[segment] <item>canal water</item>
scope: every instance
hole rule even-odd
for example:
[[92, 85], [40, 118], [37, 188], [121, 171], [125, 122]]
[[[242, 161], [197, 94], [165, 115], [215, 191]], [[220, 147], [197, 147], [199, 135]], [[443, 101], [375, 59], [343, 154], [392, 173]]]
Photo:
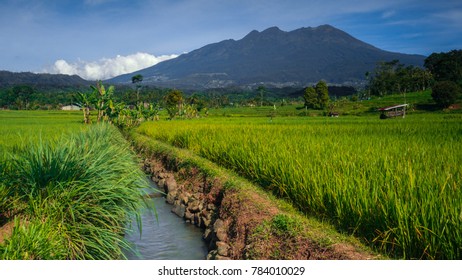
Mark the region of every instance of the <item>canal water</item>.
[[172, 205], [167, 204], [164, 197], [152, 197], [157, 213], [157, 220], [155, 214], [146, 210], [142, 214], [142, 231], [141, 236], [135, 221], [133, 224], [135, 228], [132, 233], [126, 235], [126, 239], [133, 244], [135, 253], [131, 252], [126, 253], [127, 259], [138, 260], [198, 260], [205, 259], [208, 252], [206, 243], [202, 240], [202, 233], [201, 229], [191, 224], [186, 222], [181, 218], [171, 212]]

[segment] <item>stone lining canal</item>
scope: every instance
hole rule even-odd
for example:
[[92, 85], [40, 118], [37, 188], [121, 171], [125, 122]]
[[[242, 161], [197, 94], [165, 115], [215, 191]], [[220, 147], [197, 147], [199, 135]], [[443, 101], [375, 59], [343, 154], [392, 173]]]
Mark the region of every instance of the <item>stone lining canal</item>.
[[137, 227], [130, 233], [126, 235], [126, 239], [130, 242], [134, 244], [135, 253], [131, 252], [126, 253], [128, 259], [135, 260], [197, 260], [206, 259], [207, 253], [208, 252], [206, 243], [202, 239], [202, 230], [171, 212], [172, 205], [167, 204], [164, 197], [152, 197], [154, 202], [158, 217], [148, 211], [142, 212], [142, 232], [141, 237]]

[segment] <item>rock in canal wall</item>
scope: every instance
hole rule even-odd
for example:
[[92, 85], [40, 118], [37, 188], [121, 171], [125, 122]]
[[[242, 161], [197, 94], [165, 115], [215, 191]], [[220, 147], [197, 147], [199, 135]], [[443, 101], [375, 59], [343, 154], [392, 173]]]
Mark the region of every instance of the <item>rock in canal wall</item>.
[[230, 245], [227, 243], [228, 239], [228, 223], [218, 218], [220, 201], [216, 195], [217, 190], [212, 182], [208, 180], [201, 175], [197, 176], [203, 178], [198, 178], [191, 176], [190, 180], [183, 180], [182, 184], [178, 183], [173, 172], [166, 170], [161, 163], [153, 159], [146, 159], [144, 163], [144, 168], [145, 172], [151, 175], [151, 178], [166, 195], [166, 202], [172, 205], [171, 211], [188, 222], [204, 229], [203, 238], [207, 243], [209, 248], [207, 259], [229, 259]]

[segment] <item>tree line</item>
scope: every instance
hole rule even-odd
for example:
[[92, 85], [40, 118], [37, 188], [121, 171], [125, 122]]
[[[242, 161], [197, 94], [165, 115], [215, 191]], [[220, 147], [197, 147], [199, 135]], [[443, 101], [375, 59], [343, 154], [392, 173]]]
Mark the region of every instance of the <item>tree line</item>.
[[[254, 89], [229, 88], [190, 92], [184, 92], [174, 89], [165, 89], [142, 86], [143, 77], [135, 74], [132, 78], [132, 86], [122, 85], [118, 86], [116, 91], [112, 89], [110, 95], [112, 104], [124, 104], [124, 106], [136, 107], [141, 103], [155, 104], [154, 107], [167, 109], [170, 118], [195, 115], [207, 108], [215, 108], [229, 106], [265, 106], [277, 104], [282, 105], [292, 102], [302, 101], [306, 109], [325, 109], [331, 106], [329, 95], [330, 89], [325, 81], [321, 81], [314, 85], [301, 90], [295, 89], [268, 89], [262, 86]], [[454, 103], [461, 97], [462, 77], [462, 50], [455, 50], [445, 53], [434, 53], [425, 59], [424, 67], [406, 66], [395, 60], [378, 63], [375, 69], [365, 74], [366, 82], [366, 88], [355, 97], [368, 98], [372, 96], [382, 96], [394, 93], [402, 93], [420, 91], [432, 88], [432, 97], [439, 106], [446, 107]], [[92, 94], [96, 96], [95, 89], [91, 87], [91, 92], [82, 89], [88, 85], [67, 86], [61, 85], [57, 88], [25, 84], [0, 88], [0, 108], [7, 109], [29, 110], [44, 109], [59, 109], [64, 105], [77, 104], [78, 92], [88, 95]]]
[[[205, 108], [217, 108], [231, 106], [271, 106], [274, 104], [286, 104], [289, 102], [299, 101], [301, 95], [295, 94], [300, 90], [296, 88], [272, 89], [261, 87], [258, 89], [246, 89], [236, 88], [211, 89], [195, 91], [181, 91], [185, 105], [194, 105], [199, 112]], [[91, 94], [94, 90], [88, 85], [83, 86], [49, 87], [43, 87], [31, 84], [23, 84], [0, 88], [0, 109], [23, 110], [59, 110], [63, 106], [77, 104], [77, 92], [81, 92], [87, 94]], [[127, 85], [117, 85], [112, 94], [111, 98], [114, 102], [127, 104], [125, 105], [134, 107], [140, 102], [158, 104], [159, 107], [164, 108], [167, 106], [165, 96], [177, 89], [165, 88], [160, 88], [144, 85], [143, 86], [142, 81]]]
[[380, 62], [372, 73], [366, 72], [366, 79], [368, 83], [367, 89], [368, 89], [371, 95], [380, 96], [395, 93], [404, 93], [409, 92], [422, 91], [430, 87], [432, 80], [432, 75], [430, 71], [413, 65], [406, 66], [398, 61], [400, 60], [394, 60], [387, 62]]
[[446, 107], [452, 104], [461, 98], [462, 76], [462, 50], [454, 50], [444, 53], [433, 53], [424, 60], [424, 68], [413, 66], [406, 66], [400, 63], [398, 59], [386, 62], [380, 62], [373, 72], [367, 72], [366, 75], [367, 84], [366, 89], [366, 95], [382, 96], [394, 93], [402, 93], [420, 91], [432, 88], [432, 96], [437, 105]]
[[[148, 120], [159, 120], [159, 111], [165, 109], [167, 112], [169, 119], [180, 118], [197, 118], [201, 110], [206, 116], [208, 111], [195, 95], [185, 98], [182, 91], [174, 89], [168, 91], [163, 95], [162, 102], [145, 102], [139, 92], [139, 88], [137, 85], [137, 101], [135, 105], [128, 105], [124, 102], [116, 101], [114, 98], [115, 86], [105, 86], [100, 80], [94, 85], [90, 86], [92, 90], [91, 92], [77, 92], [75, 96], [77, 105], [80, 106], [83, 113], [83, 123], [88, 124], [95, 122], [108, 122], [120, 127], [131, 127], [139, 125], [142, 122]], [[133, 83], [138, 83], [143, 79], [137, 76]], [[96, 115], [92, 117], [94, 111]]]

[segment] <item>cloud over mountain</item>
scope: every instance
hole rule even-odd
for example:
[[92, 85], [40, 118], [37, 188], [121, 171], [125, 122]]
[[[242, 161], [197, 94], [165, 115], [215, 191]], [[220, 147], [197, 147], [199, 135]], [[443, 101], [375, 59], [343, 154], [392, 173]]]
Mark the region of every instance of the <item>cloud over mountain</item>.
[[152, 66], [160, 62], [175, 58], [179, 55], [174, 54], [157, 56], [146, 53], [139, 52], [134, 54], [123, 56], [119, 55], [114, 58], [104, 58], [97, 61], [93, 61], [89, 62], [80, 60], [76, 62], [71, 62], [61, 59], [56, 61], [52, 67], [44, 70], [47, 73], [58, 74], [77, 75], [88, 80], [101, 80], [132, 72]]

